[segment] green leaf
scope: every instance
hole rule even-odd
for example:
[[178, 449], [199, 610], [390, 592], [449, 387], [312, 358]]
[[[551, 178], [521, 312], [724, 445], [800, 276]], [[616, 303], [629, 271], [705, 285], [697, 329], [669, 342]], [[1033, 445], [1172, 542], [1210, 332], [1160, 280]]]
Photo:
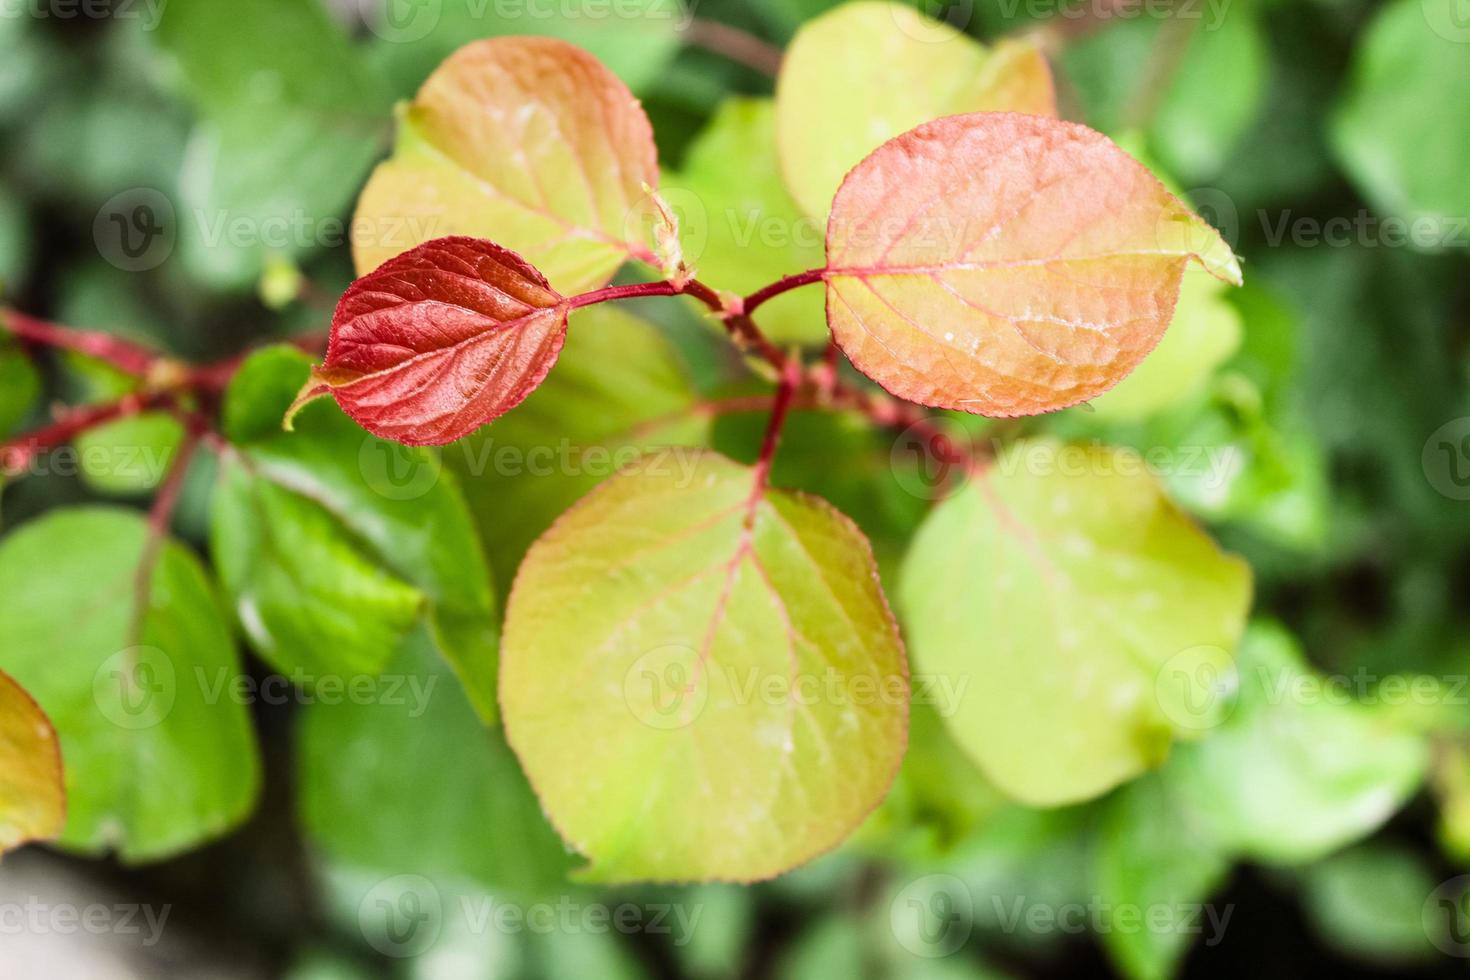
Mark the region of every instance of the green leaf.
[[[1349, 175], [1380, 212], [1415, 223], [1407, 228], [1409, 244], [1426, 249], [1440, 248], [1451, 235], [1462, 248], [1466, 244], [1465, 219], [1470, 213], [1470, 187], [1461, 175], [1461, 164], [1470, 154], [1470, 118], [1462, 109], [1470, 100], [1470, 71], [1466, 71], [1466, 47], [1470, 34], [1459, 0], [1400, 0], [1380, 11], [1357, 50], [1350, 83], [1330, 129], [1335, 153]], [[1422, 219], [1427, 233], [1422, 236], [1414, 230]]]
[[1440, 883], [1417, 851], [1389, 843], [1369, 843], [1331, 856], [1302, 870], [1303, 905], [1321, 937], [1348, 956], [1388, 965], [1403, 965], [1438, 957], [1444, 950], [1437, 952], [1426, 932], [1425, 907]]
[[[1159, 906], [1178, 911], [1203, 905], [1224, 882], [1232, 862], [1203, 832], [1204, 822], [1159, 774], [1143, 778], [1123, 789], [1105, 804], [1098, 854], [1097, 889], [1102, 901], [1116, 908], [1131, 907], [1146, 913]], [[1186, 923], [1176, 920], [1163, 929], [1148, 925], [1138, 929], [1113, 928], [1102, 932], [1100, 939], [1122, 973], [1133, 980], [1166, 980], [1177, 975], [1180, 963], [1197, 934], [1181, 927]], [[1226, 924], [1217, 918], [1227, 910], [1208, 905], [1199, 922], [1207, 946], [1218, 944]]]
[[795, 200], [811, 217], [824, 220], [843, 176], [880, 144], [936, 117], [983, 111], [1008, 111], [1055, 116], [1051, 74], [1039, 49], [1027, 42], [1006, 41], [989, 50], [951, 27], [897, 3], [848, 3], [802, 26], [785, 55], [777, 85], [776, 124], [783, 174]]
[[255, 285], [270, 251], [294, 256], [346, 239], [342, 215], [388, 134], [391, 98], [385, 84], [318, 4], [287, 0], [246, 0], [225, 6], [205, 0], [170, 0], [157, 33], [161, 44], [177, 58], [190, 97], [200, 110], [201, 122], [190, 143], [182, 181], [184, 212], [181, 233], [184, 255], [194, 271], [216, 285], [241, 288]]
[[43, 840], [58, 836], [64, 824], [66, 811], [60, 750], [56, 732], [48, 718], [26, 692], [4, 673], [0, 671], [0, 854], [31, 840]]
[[[770, 99], [736, 98], [725, 101], [688, 152], [681, 173], [667, 175], [661, 192], [679, 214], [686, 257], [705, 280], [724, 290], [746, 295], [787, 275], [825, 265], [823, 224], [801, 212], [783, 182], [776, 153], [774, 104]], [[824, 342], [827, 332], [822, 289], [807, 287], [782, 294], [761, 307], [758, 318], [762, 331], [777, 341], [812, 344]]]
[[58, 511], [25, 525], [0, 542], [0, 618], [7, 626], [0, 648], [0, 664], [33, 694], [60, 734], [69, 807], [62, 845], [89, 854], [115, 849], [126, 862], [141, 862], [169, 857], [222, 834], [240, 822], [253, 806], [260, 784], [259, 761], [245, 709], [227, 694], [240, 674], [239, 661], [222, 610], [202, 567], [191, 552], [172, 540], [161, 543], [143, 604], [137, 608], [137, 580], [148, 534], [145, 518], [129, 510], [89, 508]]
[[706, 453], [686, 478], [652, 457], [610, 479], [561, 518], [526, 555], [507, 612], [500, 695], [508, 735], [554, 825], [592, 863], [586, 874], [595, 880], [755, 880], [775, 875], [832, 848], [850, 833], [886, 793], [904, 749], [909, 691], [902, 648], [867, 543], [852, 523], [818, 499], [759, 487], [756, 471]]
[[399, 446], [368, 436], [329, 402], [308, 405], [298, 417], [294, 434], [280, 431], [280, 420], [310, 371], [310, 359], [294, 349], [277, 346], [252, 355], [234, 379], [222, 409], [226, 434], [240, 451], [225, 459], [212, 520], [212, 552], [243, 628], [259, 652], [285, 673], [378, 673], [419, 620], [426, 620], [437, 644], [460, 677], [477, 708], [488, 720], [495, 712], [496, 607], [489, 572], [458, 483], [431, 451]]
[[1174, 316], [1160, 343], [1126, 379], [1089, 403], [1104, 418], [1138, 419], [1186, 400], [1207, 382], [1216, 369], [1235, 352], [1241, 341], [1242, 327], [1240, 314], [1225, 300], [1226, 285], [1202, 270], [1190, 269], [1184, 275]]
[[400, 95], [407, 96], [445, 59], [462, 46], [489, 36], [535, 35], [556, 37], [585, 49], [610, 68], [636, 93], [656, 80], [677, 51], [690, 15], [681, 0], [642, 0], [636, 4], [611, 7], [602, 0], [564, 0], [553, 6], [530, 3], [509, 8], [475, 0], [441, 0], [433, 4], [417, 4], [394, 7], [392, 0], [385, 0], [382, 13], [375, 10], [366, 17], [372, 43], [371, 56]]
[[12, 434], [30, 411], [40, 395], [40, 378], [30, 358], [19, 348], [5, 339], [0, 339], [0, 440]]
[[[951, 733], [1002, 791], [1034, 805], [1052, 805], [1090, 798], [1163, 762], [1174, 737], [1190, 737], [1202, 721], [1186, 709], [1203, 676], [1227, 670], [1250, 602], [1250, 571], [1241, 560], [1223, 553], [1167, 500], [1137, 454], [1124, 450], [1041, 441], [1020, 443], [933, 511], [913, 542], [900, 579], [899, 599], [917, 671], [966, 685], [948, 722]], [[1164, 669], [1188, 667], [1183, 693], [1166, 683]]]
[[535, 897], [565, 886], [560, 885], [572, 861], [547, 823], [499, 728], [486, 728], [435, 656], [429, 639], [420, 631], [401, 647], [373, 688], [374, 698], [310, 705], [301, 723], [300, 817], [312, 840], [333, 860], [383, 873], [472, 878], [491, 890]]
[[147, 494], [158, 486], [167, 472], [169, 463], [175, 456], [183, 437], [183, 426], [173, 415], [159, 412], [150, 412], [118, 420], [90, 430], [78, 436], [74, 443], [78, 456], [80, 474], [87, 485], [98, 493], [122, 496]]
[[1180, 752], [1166, 773], [1204, 816], [1210, 837], [1243, 858], [1275, 864], [1308, 863], [1376, 830], [1408, 800], [1424, 778], [1428, 754], [1425, 740], [1402, 731], [1367, 708], [1343, 699], [1343, 685], [1327, 685], [1307, 667], [1293, 639], [1277, 625], [1253, 624], [1242, 644], [1237, 661], [1239, 692], [1222, 723], [1200, 743]]
[[444, 464], [461, 478], [498, 582], [509, 585], [528, 547], [557, 517], [593, 487], [646, 452], [664, 453], [671, 467], [688, 473], [695, 458], [681, 447], [701, 445], [708, 440], [709, 421], [671, 343], [648, 323], [606, 304], [574, 312], [567, 341], [555, 369], [526, 401], [490, 426], [444, 450]]

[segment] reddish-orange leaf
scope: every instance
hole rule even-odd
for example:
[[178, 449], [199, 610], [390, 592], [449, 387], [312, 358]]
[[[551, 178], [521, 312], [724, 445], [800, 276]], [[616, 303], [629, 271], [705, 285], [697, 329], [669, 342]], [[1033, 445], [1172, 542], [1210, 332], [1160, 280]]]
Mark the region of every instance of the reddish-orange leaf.
[[1101, 134], [1071, 122], [1011, 113], [980, 113], [940, 118], [886, 143], [850, 172], [835, 198], [828, 226], [827, 316], [835, 338], [855, 365], [899, 397], [928, 405], [996, 416], [1028, 415], [1055, 410], [1093, 398], [1125, 377], [1156, 346], [1172, 316], [1184, 267], [1192, 258], [1224, 281], [1240, 283], [1240, 266], [1227, 244], [1141, 165]]
[[61, 833], [65, 820], [65, 801], [62, 763], [57, 735], [51, 723], [34, 700], [7, 675], [0, 671], [0, 853], [28, 841], [54, 838]]
[[428, 242], [390, 261], [353, 284], [342, 297], [334, 316], [327, 356], [298, 403], [329, 392], [349, 416], [375, 435], [410, 445], [445, 444], [466, 435], [520, 403], [546, 377], [564, 344], [568, 307], [538, 271], [515, 254], [487, 241], [453, 236]]

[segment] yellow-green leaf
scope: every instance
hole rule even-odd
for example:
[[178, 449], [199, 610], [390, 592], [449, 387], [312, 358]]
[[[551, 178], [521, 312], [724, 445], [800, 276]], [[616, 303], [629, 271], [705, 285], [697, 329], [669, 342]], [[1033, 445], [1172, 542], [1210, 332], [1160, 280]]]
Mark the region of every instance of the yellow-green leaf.
[[1005, 41], [990, 50], [947, 24], [926, 17], [909, 6], [884, 2], [848, 3], [806, 24], [796, 35], [784, 59], [777, 86], [777, 129], [783, 172], [796, 202], [813, 218], [824, 218], [844, 174], [882, 143], [932, 119], [960, 113], [1004, 111], [1056, 115], [1051, 74], [1041, 50], [1027, 42]]
[[903, 650], [867, 542], [852, 523], [818, 498], [761, 488], [756, 472], [708, 452], [688, 479], [651, 458], [609, 480], [568, 512], [528, 553], [510, 598], [502, 651], [501, 700], [506, 732], [549, 817], [565, 839], [593, 863], [587, 875], [600, 880], [756, 880], [778, 874], [840, 843], [884, 797], [904, 750], [909, 688]]
[[628, 240], [639, 231], [646, 186], [657, 185], [658, 169], [651, 128], [641, 106], [620, 80], [588, 53], [563, 41], [540, 37], [505, 37], [468, 44], [443, 63], [401, 114], [396, 154], [376, 170], [359, 200], [353, 227], [354, 258], [360, 276], [424, 241], [455, 234], [491, 239], [535, 265], [560, 292], [570, 294], [603, 285], [628, 257], [648, 258], [646, 243]]
[[65, 801], [60, 750], [56, 733], [42, 709], [7, 675], [0, 671], [0, 853], [32, 840], [44, 840], [60, 835], [65, 819]]
[[1226, 554], [1169, 502], [1139, 456], [1127, 450], [1039, 441], [1018, 443], [987, 471], [937, 507], [916, 537], [903, 569], [899, 596], [917, 672], [945, 679], [952, 690], [963, 690], [947, 720], [950, 731], [1000, 789], [1030, 804], [1054, 805], [1092, 798], [1164, 761], [1174, 737], [1193, 737], [1213, 721], [1198, 708], [1229, 674], [1250, 601], [1250, 570], [1239, 558]]

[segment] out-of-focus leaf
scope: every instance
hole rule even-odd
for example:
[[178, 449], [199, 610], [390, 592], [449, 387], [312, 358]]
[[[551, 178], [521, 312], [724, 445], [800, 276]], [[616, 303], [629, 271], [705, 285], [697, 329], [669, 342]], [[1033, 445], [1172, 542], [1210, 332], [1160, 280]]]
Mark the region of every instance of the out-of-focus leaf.
[[[1207, 720], [1189, 711], [1205, 674], [1228, 671], [1250, 602], [1251, 572], [1238, 558], [1224, 553], [1167, 500], [1139, 457], [1127, 450], [1047, 441], [1020, 443], [935, 509], [914, 540], [900, 580], [899, 599], [917, 674], [946, 678], [962, 695], [946, 722], [953, 736], [1003, 792], [1035, 805], [1083, 801], [1162, 763], [1174, 738], [1192, 738]], [[1161, 680], [1171, 664], [1184, 668], [1182, 688]]]
[[[1235, 855], [1276, 865], [1310, 862], [1379, 828], [1420, 786], [1427, 764], [1427, 745], [1421, 737], [1406, 733], [1367, 708], [1343, 699], [1350, 685], [1330, 685], [1307, 667], [1292, 638], [1281, 627], [1253, 623], [1237, 657], [1238, 694], [1226, 706], [1225, 719], [1198, 744], [1182, 749], [1165, 773], [1175, 791], [1188, 795], [1208, 836]], [[1212, 696], [1224, 702], [1227, 694], [1218, 686]]]
[[216, 595], [196, 557], [181, 544], [166, 539], [156, 554], [147, 590], [138, 595], [138, 569], [148, 547], [146, 519], [136, 512], [104, 508], [60, 510], [25, 525], [0, 542], [0, 618], [7, 626], [0, 644], [0, 666], [28, 689], [52, 720], [61, 739], [69, 812], [61, 845], [90, 854], [114, 850], [127, 862], [165, 859], [224, 833], [244, 818], [256, 799], [260, 780], [256, 747], [244, 707], [230, 695], [241, 671], [235, 647]]
[[824, 220], [845, 174], [883, 143], [937, 117], [967, 113], [1011, 111], [1050, 116], [1056, 114], [1051, 75], [1041, 51], [1027, 42], [1007, 41], [989, 50], [950, 26], [896, 3], [863, 2], [847, 4], [804, 25], [787, 50], [778, 80], [775, 117], [782, 172], [795, 200], [810, 217]]
[[573, 313], [568, 339], [554, 372], [524, 403], [492, 425], [444, 450], [445, 466], [459, 476], [484, 540], [497, 582], [507, 590], [529, 545], [581, 496], [647, 451], [665, 456], [670, 466], [692, 472], [696, 457], [688, 448], [708, 441], [709, 418], [698, 410], [699, 400], [672, 346], [648, 323], [605, 304]]
[[[681, 172], [667, 176], [662, 193], [679, 214], [687, 257], [706, 281], [721, 289], [745, 295], [785, 276], [825, 265], [824, 228], [820, 222], [803, 214], [783, 184], [776, 153], [773, 103], [767, 99], [740, 98], [725, 102], [689, 151]], [[827, 336], [822, 290], [815, 285], [784, 293], [761, 307], [757, 316], [763, 332], [780, 342], [821, 343]]]
[[636, 4], [611, 7], [601, 0], [564, 0], [552, 6], [534, 3], [499, 5], [478, 0], [439, 0], [432, 4], [399, 5], [396, 0], [369, 0], [362, 6], [371, 36], [371, 55], [399, 95], [407, 98], [439, 64], [461, 46], [489, 37], [523, 35], [553, 36], [587, 50], [622, 79], [634, 92], [641, 92], [658, 78], [681, 43], [680, 31], [685, 29], [697, 0], [641, 0]]
[[1388, 843], [1371, 843], [1349, 849], [1301, 870], [1304, 906], [1320, 936], [1348, 956], [1388, 965], [1406, 965], [1440, 956], [1426, 935], [1424, 906], [1439, 883], [1416, 852]]
[[236, 376], [224, 404], [225, 432], [239, 448], [238, 456], [226, 457], [212, 523], [212, 553], [242, 626], [258, 651], [283, 672], [376, 674], [419, 620], [426, 620], [442, 653], [454, 667], [477, 709], [488, 719], [495, 715], [495, 603], [488, 570], [457, 482], [431, 452], [384, 442], [364, 433], [332, 404], [321, 402], [302, 409], [293, 433], [280, 432], [279, 421], [310, 370], [310, 359], [295, 349], [280, 347], [254, 354]]
[[184, 214], [180, 236], [186, 259], [196, 273], [217, 286], [242, 289], [254, 285], [271, 250], [294, 256], [345, 240], [346, 228], [341, 216], [388, 133], [390, 97], [386, 85], [318, 4], [287, 0], [249, 0], [223, 5], [205, 0], [169, 0], [158, 34], [160, 43], [177, 58], [189, 95], [202, 116], [191, 142], [182, 183]]
[[122, 419], [84, 432], [74, 442], [78, 456], [80, 474], [89, 487], [102, 494], [125, 496], [145, 494], [159, 486], [175, 456], [183, 435], [183, 426], [174, 416], [156, 411]]
[[[1461, 0], [1399, 0], [1381, 11], [1372, 24], [1356, 56], [1351, 82], [1334, 121], [1332, 135], [1337, 156], [1357, 184], [1382, 213], [1411, 222], [1408, 239], [1412, 246], [1428, 249], [1467, 244], [1466, 220], [1470, 215], [1470, 187], [1462, 177], [1461, 164], [1470, 154], [1470, 115], [1461, 110], [1470, 100], [1470, 65], [1466, 57], [1470, 28]], [[1414, 231], [1422, 223], [1424, 234]]]
[[[1218, 905], [1202, 909], [1198, 918], [1184, 910], [1202, 906], [1223, 883], [1231, 865], [1228, 856], [1210, 842], [1201, 819], [1159, 774], [1149, 775], [1124, 788], [1106, 802], [1098, 852], [1097, 885], [1101, 901], [1115, 908], [1133, 907], [1145, 915], [1160, 907], [1176, 911], [1174, 920], [1160, 924], [1146, 923], [1134, 930], [1115, 922], [1100, 938], [1122, 973], [1133, 980], [1165, 980], [1176, 975], [1182, 958], [1196, 938], [1211, 946], [1221, 941]], [[1202, 938], [1192, 929], [1197, 926], [1205, 933]]]
[[48, 718], [26, 692], [4, 673], [0, 671], [0, 854], [31, 840], [44, 840], [60, 835], [65, 819], [65, 803], [61, 756], [56, 732]]
[[[29, 357], [0, 333], [0, 439], [8, 437], [31, 410], [40, 394], [40, 378]], [[0, 321], [0, 331], [3, 331], [3, 321]]]
[[386, 875], [411, 874], [432, 878], [470, 877], [490, 890], [537, 898], [560, 888], [572, 860], [546, 821], [499, 728], [484, 726], [450, 674], [435, 659], [432, 643], [421, 631], [403, 645], [373, 686], [370, 697], [311, 705], [302, 721], [300, 795], [302, 820], [313, 841], [332, 859]]

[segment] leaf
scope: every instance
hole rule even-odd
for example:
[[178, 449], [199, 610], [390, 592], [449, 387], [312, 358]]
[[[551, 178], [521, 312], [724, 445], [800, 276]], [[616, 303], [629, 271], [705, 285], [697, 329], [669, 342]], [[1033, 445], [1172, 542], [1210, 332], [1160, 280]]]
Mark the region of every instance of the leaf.
[[[40, 377], [30, 359], [23, 351], [7, 340], [0, 338], [0, 439], [4, 439], [13, 433], [33, 407], [40, 395]], [[0, 321], [0, 331], [4, 322]]]
[[[1465, 216], [1470, 214], [1470, 192], [1457, 167], [1470, 153], [1470, 119], [1462, 109], [1470, 100], [1470, 72], [1466, 72], [1466, 47], [1470, 34], [1460, 0], [1404, 0], [1384, 7], [1375, 17], [1356, 53], [1350, 78], [1329, 132], [1336, 156], [1350, 177], [1381, 213], [1401, 219], [1398, 231], [1414, 247], [1432, 250], [1450, 244], [1466, 245]], [[1387, 243], [1390, 231], [1386, 222], [1380, 232]]]
[[689, 16], [680, 0], [646, 0], [612, 9], [602, 0], [563, 0], [554, 7], [521, 7], [529, 16], [506, 16], [493, 5], [477, 0], [440, 0], [434, 4], [417, 6], [408, 17], [368, 16], [372, 57], [400, 92], [410, 93], [445, 59], [463, 45], [491, 36], [538, 35], [557, 37], [586, 50], [637, 92], [657, 80], [677, 51]]
[[309, 706], [303, 717], [300, 738], [300, 815], [307, 833], [329, 858], [384, 874], [416, 874], [432, 878], [468, 876], [491, 889], [536, 897], [559, 888], [572, 861], [548, 825], [499, 728], [484, 728], [473, 709], [436, 661], [426, 634], [414, 634], [387, 665], [375, 699]]
[[[1121, 790], [1105, 804], [1097, 862], [1097, 889], [1101, 902], [1113, 908], [1159, 909], [1200, 909], [1225, 882], [1232, 862], [1203, 832], [1204, 822], [1159, 775], [1149, 775]], [[1207, 906], [1199, 912], [1198, 930], [1180, 928], [1102, 929], [1100, 939], [1122, 974], [1134, 980], [1168, 980], [1176, 975], [1188, 949], [1200, 932], [1207, 945], [1216, 945], [1223, 929], [1216, 906]]]
[[444, 450], [445, 466], [459, 475], [497, 580], [508, 587], [528, 548], [567, 508], [609, 476], [647, 452], [661, 453], [678, 472], [690, 473], [698, 456], [680, 447], [705, 445], [711, 423], [674, 348], [652, 325], [608, 304], [575, 311], [567, 344], [553, 373], [522, 405], [494, 425]]
[[360, 197], [354, 221], [353, 248], [358, 273], [363, 276], [414, 245], [440, 236], [463, 235], [494, 239], [541, 270], [557, 290], [570, 294], [602, 286], [628, 257], [652, 259], [645, 244], [628, 240], [644, 197], [643, 185], [658, 186], [657, 156], [649, 121], [624, 84], [585, 51], [551, 38], [516, 37], [479, 41], [457, 51], [428, 80], [401, 118], [396, 155], [377, 169]]
[[353, 283], [339, 302], [332, 323], [328, 354], [303, 397], [329, 392], [348, 415], [373, 434], [408, 445], [440, 445], [462, 438], [520, 403], [546, 377], [561, 350], [567, 330], [567, 307], [538, 271], [515, 254], [487, 241], [457, 237], [432, 240], [394, 259]]
[[1425, 909], [1441, 882], [1417, 850], [1393, 843], [1372, 842], [1332, 855], [1301, 870], [1302, 904], [1320, 937], [1352, 959], [1395, 966], [1437, 959], [1446, 948], [1432, 944], [1442, 936], [1425, 925]]
[[954, 28], [896, 3], [848, 3], [805, 24], [794, 38], [784, 58], [777, 85], [776, 124], [782, 169], [793, 197], [809, 216], [824, 219], [845, 173], [884, 142], [936, 117], [975, 112], [1011, 111], [1053, 116], [1055, 107], [1051, 75], [1041, 51], [1028, 42], [1006, 41], [989, 50]]
[[203, 0], [169, 0], [157, 32], [158, 41], [177, 59], [188, 93], [202, 116], [188, 147], [180, 188], [187, 218], [179, 223], [183, 253], [192, 270], [216, 285], [242, 289], [254, 285], [271, 251], [296, 256], [333, 243], [345, 233], [340, 215], [380, 150], [388, 129], [391, 98], [386, 86], [319, 4], [289, 0], [247, 0], [226, 6]]
[[60, 750], [55, 729], [36, 703], [8, 676], [0, 671], [0, 854], [29, 841], [52, 839], [62, 832], [66, 811]]
[[1240, 346], [1243, 330], [1241, 314], [1224, 298], [1225, 285], [1202, 271], [1190, 269], [1184, 274], [1172, 321], [1155, 350], [1128, 377], [1093, 401], [1091, 406], [1102, 418], [1138, 419], [1183, 402], [1204, 386], [1215, 372]]
[[964, 691], [946, 720], [952, 735], [1000, 789], [1025, 803], [1047, 806], [1089, 799], [1163, 762], [1175, 737], [1193, 738], [1213, 717], [1188, 711], [1229, 668], [1250, 601], [1250, 571], [1240, 559], [1224, 554], [1168, 501], [1137, 455], [1126, 450], [1038, 441], [1017, 443], [985, 472], [936, 507], [915, 538], [900, 577], [899, 599], [917, 671]]
[[1240, 284], [1239, 263], [1217, 233], [1170, 194], [1149, 172], [1106, 138], [1077, 124], [1028, 116], [995, 113], [947, 117], [920, 127], [884, 145], [851, 172], [835, 199], [827, 234], [827, 309], [833, 334], [854, 365], [899, 397], [927, 405], [1003, 417], [1051, 412], [1095, 397], [1125, 377], [1158, 343], [1172, 316], [1184, 268], [1193, 258], [1219, 279]]
[[1209, 834], [1242, 858], [1276, 865], [1311, 862], [1376, 830], [1412, 796], [1426, 774], [1427, 746], [1421, 738], [1402, 732], [1364, 706], [1340, 701], [1340, 694], [1307, 669], [1293, 639], [1280, 627], [1258, 623], [1248, 632], [1238, 657], [1239, 694], [1221, 724], [1201, 742], [1182, 751], [1166, 772], [1205, 816]]
[[[724, 102], [688, 152], [683, 169], [666, 177], [663, 194], [681, 211], [688, 257], [696, 266], [709, 270], [708, 280], [743, 296], [794, 272], [824, 265], [823, 232], [820, 222], [803, 214], [783, 184], [776, 155], [774, 105], [770, 99], [734, 98]], [[782, 294], [761, 307], [758, 318], [762, 331], [778, 342], [820, 344], [828, 337], [821, 290], [805, 287]]]
[[586, 876], [600, 881], [713, 879], [749, 881], [773, 876], [833, 847], [855, 828], [888, 790], [904, 748], [909, 690], [903, 651], [866, 542], [850, 522], [818, 499], [759, 487], [757, 472], [707, 453], [685, 480], [652, 457], [614, 477], [576, 505], [533, 546], [522, 566], [508, 607], [501, 669], [501, 703], [508, 736], [548, 815], [566, 840], [592, 862]]
[[292, 348], [276, 347], [254, 354], [236, 374], [222, 408], [225, 435], [239, 448], [234, 459], [226, 456], [213, 506], [211, 552], [251, 645], [284, 674], [304, 674], [307, 682], [329, 676], [377, 675], [418, 625], [426, 622], [439, 649], [457, 672], [476, 708], [488, 719], [495, 715], [496, 605], [489, 572], [458, 483], [431, 451], [389, 444], [366, 434], [325, 402], [302, 410], [295, 433], [279, 432], [280, 415], [309, 372], [309, 358]]
[[99, 493], [122, 496], [144, 495], [155, 489], [162, 481], [183, 437], [183, 426], [174, 416], [161, 412], [148, 412], [116, 421], [84, 432], [74, 441], [82, 478], [90, 488]]
[[0, 648], [0, 666], [27, 688], [50, 717], [60, 737], [69, 810], [61, 845], [94, 855], [113, 848], [128, 863], [161, 860], [219, 836], [240, 822], [253, 807], [261, 783], [257, 750], [245, 709], [228, 693], [240, 675], [239, 659], [215, 594], [198, 560], [182, 544], [166, 539], [158, 550], [142, 607], [134, 607], [148, 531], [144, 517], [132, 511], [93, 507], [56, 511], [26, 524], [0, 542], [0, 618], [7, 626]]

